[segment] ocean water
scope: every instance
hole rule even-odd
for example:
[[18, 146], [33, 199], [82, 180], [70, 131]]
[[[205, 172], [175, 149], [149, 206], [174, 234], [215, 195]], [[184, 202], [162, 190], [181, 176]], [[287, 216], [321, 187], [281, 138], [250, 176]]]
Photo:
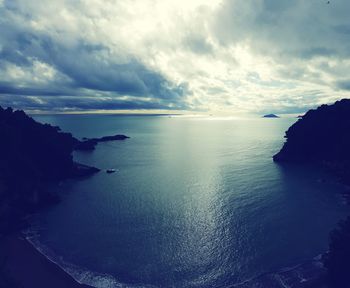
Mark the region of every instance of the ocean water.
[[[276, 287], [271, 284], [262, 284], [268, 274], [303, 263], [327, 250], [328, 234], [335, 226], [338, 221], [346, 216], [348, 209], [343, 203], [339, 194], [344, 188], [321, 171], [295, 165], [278, 165], [272, 161], [272, 155], [279, 151], [284, 141], [284, 132], [296, 119], [288, 118], [282, 119], [195, 117], [92, 115], [42, 115], [33, 117], [40, 122], [54, 124], [78, 137], [97, 137], [124, 133], [132, 138], [125, 141], [100, 143], [94, 152], [77, 152], [73, 155], [76, 161], [104, 169], [99, 173], [87, 179], [65, 181], [55, 188], [62, 196], [62, 202], [33, 217], [31, 231], [31, 240], [41, 251], [71, 274], [80, 282], [88, 283], [98, 287], [234, 287], [253, 287], [245, 282], [253, 278], [254, 287]], [[116, 173], [108, 174], [104, 171], [109, 168], [117, 169]]]

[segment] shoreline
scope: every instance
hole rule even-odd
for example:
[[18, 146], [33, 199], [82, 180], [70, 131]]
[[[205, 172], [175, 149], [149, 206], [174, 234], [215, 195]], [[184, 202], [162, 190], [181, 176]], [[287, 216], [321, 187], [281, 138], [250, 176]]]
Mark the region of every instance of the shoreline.
[[98, 288], [102, 288], [109, 287], [107, 288], [120, 287], [134, 287], [141, 288], [141, 286], [135, 286], [123, 284], [117, 281], [112, 275], [100, 273], [95, 272], [76, 265], [68, 262], [63, 261], [60, 257], [50, 250], [50, 248], [45, 245], [43, 245], [36, 238], [35, 233], [32, 235], [28, 230], [22, 232], [24, 239], [29, 243], [31, 247], [37, 251], [48, 261], [56, 266], [61, 270], [68, 275], [77, 283], [83, 286], [80, 287]]
[[73, 277], [66, 272], [58, 265], [54, 263], [44, 255], [26, 239], [22, 233], [16, 233], [0, 237], [0, 281], [4, 278], [8, 279], [9, 283], [9, 288], [15, 287], [34, 288], [44, 287], [57, 288], [94, 288], [91, 286], [78, 283]]
[[230, 286], [227, 288], [234, 288], [269, 287], [292, 288], [290, 287], [299, 288], [329, 288], [327, 284], [326, 275], [326, 270], [322, 262], [321, 258], [323, 254], [320, 254], [312, 259], [304, 261], [298, 264], [288, 267], [288, 266], [275, 271], [270, 271], [242, 282]]
[[[21, 263], [23, 267], [27, 269], [26, 273], [35, 273], [33, 277], [35, 280], [46, 281], [45, 284], [34, 284], [33, 279], [26, 278], [28, 282], [19, 287], [39, 288], [42, 287], [62, 288], [60, 287], [75, 288], [118, 287], [121, 283], [114, 282], [108, 275], [95, 275], [107, 278], [106, 286], [102, 286], [98, 285], [92, 281], [81, 281], [86, 284], [80, 283], [81, 278], [70, 270], [67, 271], [62, 263], [56, 262], [49, 254], [42, 250], [36, 241], [32, 241], [32, 237], [24, 231], [0, 237], [0, 283], [1, 281], [1, 268], [2, 261], [1, 257], [3, 238], [6, 238], [7, 244], [14, 247], [17, 263]], [[306, 288], [328, 288], [325, 274], [326, 272], [324, 267], [319, 266], [321, 262], [319, 258], [323, 253], [316, 257], [291, 266], [282, 267], [278, 270], [274, 271], [270, 271], [236, 284], [232, 284], [227, 287], [234, 288], [249, 288], [255, 285], [261, 285], [255, 287], [277, 287], [281, 288], [285, 287]], [[338, 194], [343, 200], [341, 205], [350, 206], [349, 195], [350, 186], [338, 180], [331, 174], [326, 174], [331, 178], [326, 180], [336, 185], [340, 185], [345, 189]], [[42, 258], [39, 268], [36, 264], [31, 265], [32, 258]], [[22, 276], [27, 277], [23, 275], [14, 274], [11, 278], [16, 280], [23, 279]], [[87, 280], [94, 280], [95, 273], [91, 271], [83, 271], [86, 272], [91, 272], [92, 277]], [[23, 255], [16, 248], [18, 247], [27, 251]], [[7, 286], [5, 288], [16, 288], [17, 286]], [[17, 268], [15, 262], [9, 263]], [[129, 285], [124, 287], [143, 287]], [[46, 271], [47, 269], [51, 270], [49, 275]], [[52, 266], [55, 268], [46, 268], [46, 266]], [[31, 259], [27, 259], [27, 252]], [[44, 280], [39, 277], [46, 277]], [[9, 257], [13, 257], [12, 253]], [[59, 284], [61, 280], [63, 284]]]
[[[323, 254], [321, 254], [313, 258], [291, 266], [281, 267], [279, 270], [267, 272], [242, 282], [230, 285], [228, 288], [248, 288], [257, 285], [263, 285], [255, 287], [278, 287], [282, 288], [284, 287], [307, 288], [328, 288], [326, 277], [326, 270], [322, 263], [321, 258]], [[46, 263], [45, 265], [56, 266], [54, 277], [59, 277], [65, 281], [67, 280], [62, 278], [69, 278], [69, 285], [65, 284], [65, 286], [56, 285], [51, 285], [53, 280], [57, 284], [56, 278], [50, 278], [48, 284], [54, 288], [58, 287], [77, 288], [97, 288], [93, 286], [79, 283], [74, 277], [57, 263], [52, 260], [42, 252], [41, 252], [39, 248], [22, 234], [17, 236], [17, 240], [15, 241], [22, 241], [21, 245], [27, 246], [27, 249], [34, 250], [33, 254], [37, 254], [37, 257], [43, 258]], [[29, 287], [37, 288], [42, 286], [24, 286], [24, 288]], [[11, 235], [11, 240], [16, 235]], [[115, 286], [110, 286], [111, 282], [107, 287], [113, 287]], [[134, 286], [138, 288], [143, 286]], [[22, 266], [28, 265], [27, 263]], [[20, 255], [18, 257], [22, 259]]]
[[[0, 287], [13, 288], [38, 288], [43, 287], [62, 288], [62, 287], [73, 288], [119, 287], [121, 283], [113, 282], [114, 279], [109, 278], [110, 275], [96, 275], [99, 276], [107, 276], [107, 280], [113, 280], [105, 286], [96, 285], [96, 283], [89, 281], [81, 281], [81, 278], [71, 271], [65, 269], [65, 266], [58, 262], [43, 250], [25, 231], [21, 232], [16, 232], [4, 236], [0, 235]], [[317, 267], [313, 264], [320, 261], [314, 258], [290, 267], [282, 267], [276, 271], [270, 271], [239, 283], [233, 284], [227, 287], [234, 288], [249, 288], [255, 285], [264, 285], [259, 287], [276, 287], [315, 288], [327, 288], [325, 277], [325, 271], [324, 267]], [[334, 184], [343, 186], [345, 190], [338, 195], [343, 199], [342, 203], [346, 206], [350, 204], [345, 197], [349, 195], [348, 191], [350, 187], [342, 182], [337, 180], [330, 175], [333, 180], [327, 180]], [[2, 286], [2, 276], [6, 274], [13, 284], [16, 281], [15, 285]], [[143, 287], [130, 285], [124, 287]], [[3, 256], [7, 258], [4, 265]], [[89, 279], [87, 280], [93, 280], [93, 276]], [[83, 284], [79, 282], [88, 283]]]
[[[16, 233], [5, 236], [0, 236], [0, 283], [3, 275], [6, 275], [10, 281], [10, 286], [3, 286], [9, 288], [38, 288], [42, 287], [59, 288], [94, 288], [96, 287], [80, 283], [75, 279], [58, 264], [53, 261], [36, 247], [23, 233]], [[244, 281], [240, 283], [233, 284], [227, 287], [236, 288], [247, 288], [253, 285], [264, 285], [256, 287], [267, 287], [271, 286], [276, 287], [323, 288], [328, 288], [325, 279], [325, 268], [320, 266], [320, 261], [319, 256], [302, 263], [289, 267], [284, 267], [277, 271], [273, 272], [271, 271]]]

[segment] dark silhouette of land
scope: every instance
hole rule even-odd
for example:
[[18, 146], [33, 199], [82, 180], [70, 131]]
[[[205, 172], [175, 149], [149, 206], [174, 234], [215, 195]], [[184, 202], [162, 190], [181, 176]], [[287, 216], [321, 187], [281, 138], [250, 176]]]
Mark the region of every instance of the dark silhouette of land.
[[55, 127], [48, 124], [42, 124], [35, 121], [22, 111], [14, 111], [10, 108], [4, 109], [0, 107], [0, 133], [1, 137], [0, 146], [0, 195], [1, 199], [0, 214], [0, 231], [12, 230], [21, 222], [21, 218], [28, 213], [32, 212], [41, 207], [56, 202], [59, 198], [46, 189], [48, 185], [69, 178], [88, 176], [93, 174], [99, 171], [99, 169], [73, 162], [72, 152], [77, 144], [78, 140], [68, 133], [61, 132], [59, 127]]
[[280, 118], [280, 117], [274, 114], [267, 114], [262, 117], [264, 118]]
[[285, 137], [287, 140], [282, 149], [272, 158], [277, 162], [289, 162], [310, 163], [322, 166], [338, 176], [343, 183], [350, 183], [350, 114], [350, 99], [344, 99], [332, 105], [323, 105], [314, 110], [309, 110], [306, 114], [287, 130]]
[[59, 127], [38, 123], [22, 111], [14, 111], [10, 108], [4, 109], [0, 106], [0, 288], [29, 287], [38, 288], [45, 287], [89, 287], [80, 284], [41, 254], [28, 242], [24, 238], [20, 232], [27, 224], [25, 220], [26, 216], [59, 201], [59, 195], [53, 193], [48, 187], [56, 184], [60, 181], [71, 178], [87, 177], [101, 170], [74, 162], [72, 152], [82, 145], [89, 145], [94, 148], [98, 142], [128, 139], [127, 135], [119, 135], [79, 141], [70, 134], [62, 132]]
[[25, 239], [18, 233], [14, 234], [8, 235], [0, 237], [0, 287], [3, 288], [87, 288], [92, 286], [80, 284], [77, 282], [68, 274], [58, 266], [50, 261], [38, 251]]
[[113, 136], [106, 136], [99, 138], [90, 138], [92, 139], [85, 138], [81, 141], [77, 142], [75, 149], [76, 150], [90, 151], [95, 149], [97, 144], [100, 142], [116, 141], [120, 141], [128, 139], [130, 137], [123, 135], [115, 135]]
[[[350, 184], [350, 99], [344, 99], [332, 105], [323, 105], [314, 110], [309, 111], [293, 125], [287, 130], [285, 138], [287, 139], [282, 149], [272, 158], [277, 162], [294, 162], [302, 164], [310, 163], [324, 168], [338, 177], [340, 181], [348, 185]], [[350, 217], [346, 221], [342, 221], [336, 229], [331, 233], [330, 237], [329, 252], [324, 255], [324, 260], [325, 266], [328, 270], [329, 282], [330, 286], [340, 288], [350, 287]]]

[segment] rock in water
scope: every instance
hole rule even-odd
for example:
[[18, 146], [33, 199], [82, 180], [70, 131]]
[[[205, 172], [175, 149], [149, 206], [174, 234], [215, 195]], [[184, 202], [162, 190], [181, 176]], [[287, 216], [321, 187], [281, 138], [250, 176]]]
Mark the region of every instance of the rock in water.
[[79, 141], [77, 145], [75, 146], [75, 150], [85, 151], [89, 151], [94, 150], [96, 146], [99, 142], [116, 141], [126, 140], [126, 139], [130, 138], [130, 137], [123, 135], [115, 135], [113, 136], [106, 136], [99, 138], [95, 138], [87, 139], [89, 138], [84, 138], [83, 141]]

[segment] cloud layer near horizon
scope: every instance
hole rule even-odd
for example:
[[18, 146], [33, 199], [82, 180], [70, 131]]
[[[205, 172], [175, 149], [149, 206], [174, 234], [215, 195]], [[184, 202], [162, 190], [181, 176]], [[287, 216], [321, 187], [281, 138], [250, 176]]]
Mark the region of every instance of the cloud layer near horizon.
[[155, 0], [111, 0], [105, 1], [53, 0], [43, 5], [36, 1], [14, 0], [0, 0], [0, 105], [26, 109], [57, 111], [78, 110], [117, 110], [121, 109], [196, 110], [296, 113], [317, 105], [349, 96], [350, 86], [350, 21], [348, 16], [350, 2], [343, 0], [333, 1], [329, 4], [321, 0], [302, 1], [242, 0], [185, 1]]

